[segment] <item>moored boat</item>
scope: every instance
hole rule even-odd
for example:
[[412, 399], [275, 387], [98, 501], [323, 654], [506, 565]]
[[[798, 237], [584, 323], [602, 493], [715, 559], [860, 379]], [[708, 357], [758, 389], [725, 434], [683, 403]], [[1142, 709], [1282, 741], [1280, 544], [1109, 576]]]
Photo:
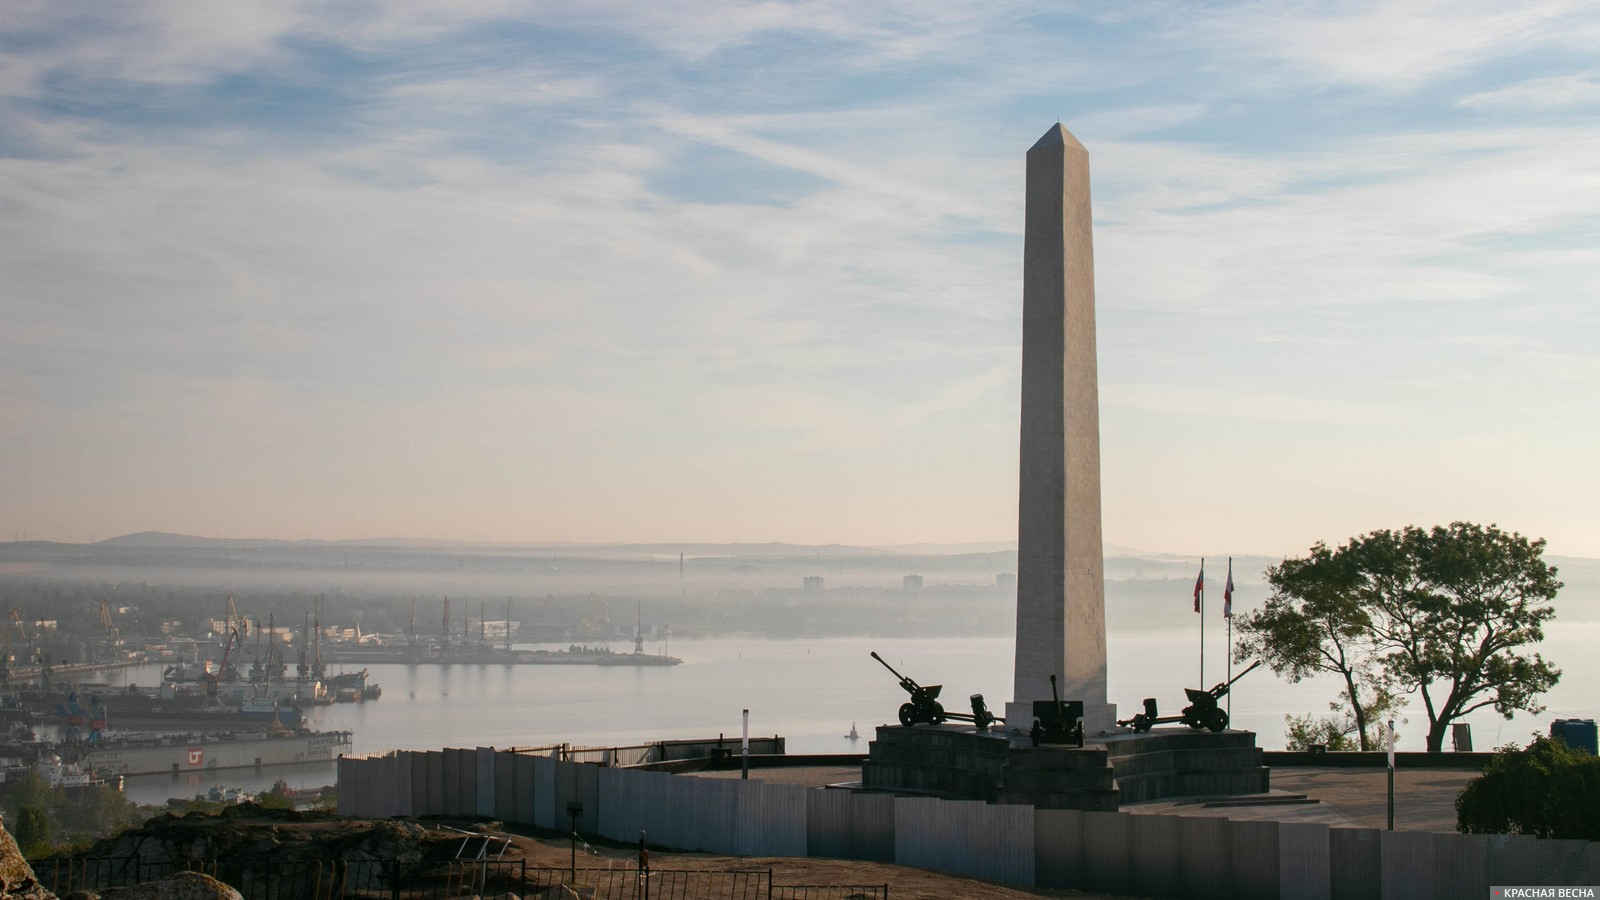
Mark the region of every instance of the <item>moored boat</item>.
[[79, 765], [107, 775], [155, 774], [331, 761], [352, 749], [351, 731], [303, 731], [277, 735], [258, 731], [192, 735], [153, 735], [142, 738], [102, 742], [83, 751]]

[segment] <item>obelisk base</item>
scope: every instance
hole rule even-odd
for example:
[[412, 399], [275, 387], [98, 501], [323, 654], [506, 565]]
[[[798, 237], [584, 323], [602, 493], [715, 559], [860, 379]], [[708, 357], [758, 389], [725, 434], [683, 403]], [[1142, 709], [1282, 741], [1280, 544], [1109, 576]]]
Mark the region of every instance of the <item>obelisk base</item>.
[[[1116, 728], [1117, 711], [1115, 703], [1098, 704], [1092, 708], [1086, 701], [1083, 722], [1085, 735], [1093, 735]], [[1032, 704], [1012, 701], [1005, 704], [1005, 718], [1008, 731], [1013, 729], [1027, 734], [1033, 723]], [[1063, 697], [1064, 700], [1077, 698]]]

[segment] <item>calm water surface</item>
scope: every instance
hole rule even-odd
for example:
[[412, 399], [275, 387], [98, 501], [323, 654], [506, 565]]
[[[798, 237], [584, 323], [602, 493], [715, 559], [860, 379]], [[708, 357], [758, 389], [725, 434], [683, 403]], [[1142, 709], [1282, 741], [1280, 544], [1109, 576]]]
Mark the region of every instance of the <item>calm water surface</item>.
[[[874, 725], [893, 722], [904, 695], [894, 678], [868, 655], [874, 649], [904, 674], [924, 684], [943, 684], [947, 708], [965, 709], [968, 694], [983, 693], [992, 708], [1001, 708], [1011, 692], [1012, 639], [948, 638], [769, 640], [754, 638], [673, 641], [669, 650], [685, 664], [671, 667], [526, 666], [469, 664], [367, 667], [384, 692], [377, 702], [311, 708], [306, 715], [313, 728], [353, 730], [355, 753], [484, 746], [529, 747], [566, 742], [582, 745], [624, 745], [664, 738], [738, 737], [741, 709], [749, 709], [751, 734], [784, 736], [791, 753], [866, 752]], [[1145, 696], [1157, 697], [1164, 714], [1176, 714], [1184, 704], [1182, 688], [1213, 684], [1224, 677], [1226, 630], [1207, 623], [1205, 682], [1200, 681], [1198, 627], [1111, 634], [1108, 640], [1110, 691], [1121, 715], [1131, 715]], [[1560, 685], [1545, 697], [1548, 711], [1507, 721], [1484, 709], [1469, 717], [1478, 750], [1527, 739], [1555, 718], [1594, 718], [1600, 711], [1600, 623], [1555, 623], [1539, 651], [1565, 671]], [[1341, 685], [1330, 677], [1289, 684], [1262, 668], [1245, 677], [1233, 689], [1234, 726], [1257, 731], [1261, 747], [1282, 748], [1285, 713], [1323, 713]], [[332, 765], [220, 773], [217, 784], [262, 789], [280, 775], [297, 788], [332, 783]], [[128, 794], [144, 803], [201, 793], [214, 782], [206, 776], [144, 776], [129, 780]], [[1426, 717], [1415, 699], [1410, 724], [1399, 726], [1401, 749], [1423, 750]], [[153, 683], [160, 670], [147, 667], [122, 674], [121, 683]], [[845, 738], [853, 722], [863, 737], [857, 742]], [[628, 653], [632, 646], [618, 642], [612, 649]]]

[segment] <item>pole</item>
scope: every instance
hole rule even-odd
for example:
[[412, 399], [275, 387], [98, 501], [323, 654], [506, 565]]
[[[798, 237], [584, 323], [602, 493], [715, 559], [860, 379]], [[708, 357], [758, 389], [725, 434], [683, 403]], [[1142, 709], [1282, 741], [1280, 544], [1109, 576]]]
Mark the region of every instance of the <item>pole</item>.
[[1200, 640], [1200, 679], [1198, 685], [1202, 691], [1205, 687], [1204, 664], [1204, 619], [1204, 558], [1202, 558], [1199, 579], [1199, 585], [1200, 606], [1199, 613], [1201, 617]]
[[568, 801], [567, 808], [571, 821], [570, 844], [571, 848], [570, 875], [571, 883], [576, 885], [576, 822], [582, 811], [582, 803], [577, 801]]
[[748, 779], [749, 761], [749, 730], [748, 726], [749, 714], [749, 709], [743, 709], [743, 726], [742, 747], [741, 751], [742, 759], [742, 779]]
[[1394, 720], [1390, 719], [1387, 724], [1387, 805], [1388, 809], [1387, 822], [1387, 830], [1394, 831], [1395, 801], [1395, 743]]
[[639, 880], [642, 890], [642, 900], [649, 900], [649, 853], [646, 847], [646, 832], [642, 829], [639, 835], [638, 848], [639, 870]]
[[[1231, 555], [1228, 560], [1228, 573], [1225, 591], [1225, 616], [1227, 620], [1227, 636], [1226, 671], [1227, 681], [1232, 682], [1232, 635], [1231, 596], [1232, 585], [1231, 572]], [[1231, 723], [1231, 704], [1232, 692], [1230, 688], [1226, 698], [1227, 712]]]

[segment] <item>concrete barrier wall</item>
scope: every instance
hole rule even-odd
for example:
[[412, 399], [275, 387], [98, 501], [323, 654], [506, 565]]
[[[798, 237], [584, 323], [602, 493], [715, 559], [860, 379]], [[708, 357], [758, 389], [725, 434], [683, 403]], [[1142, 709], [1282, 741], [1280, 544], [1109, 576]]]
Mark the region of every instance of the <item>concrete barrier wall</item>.
[[561, 761], [545, 756], [478, 748], [341, 757], [337, 764], [340, 814], [354, 816], [480, 816], [556, 830], [569, 828], [567, 802], [582, 803], [579, 831], [631, 843], [644, 831], [651, 846], [731, 855], [832, 857], [893, 862], [1006, 883], [1144, 896], [1222, 897], [1333, 900], [1344, 898], [1448, 898], [1485, 895], [1490, 884], [1589, 884], [1600, 882], [1600, 842], [1536, 840], [1529, 836], [1437, 834], [1264, 821], [1069, 811], [810, 789], [751, 780], [706, 778]]

